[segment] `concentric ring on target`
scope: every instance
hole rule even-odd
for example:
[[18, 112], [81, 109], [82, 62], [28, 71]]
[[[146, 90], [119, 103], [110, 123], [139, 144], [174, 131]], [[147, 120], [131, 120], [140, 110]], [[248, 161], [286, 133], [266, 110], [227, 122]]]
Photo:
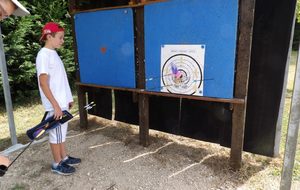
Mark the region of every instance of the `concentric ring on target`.
[[203, 78], [202, 70], [199, 63], [192, 57], [186, 54], [176, 54], [167, 59], [162, 68], [161, 74], [162, 78], [162, 87], [164, 87], [168, 92], [173, 93], [193, 95], [199, 89], [202, 84]]

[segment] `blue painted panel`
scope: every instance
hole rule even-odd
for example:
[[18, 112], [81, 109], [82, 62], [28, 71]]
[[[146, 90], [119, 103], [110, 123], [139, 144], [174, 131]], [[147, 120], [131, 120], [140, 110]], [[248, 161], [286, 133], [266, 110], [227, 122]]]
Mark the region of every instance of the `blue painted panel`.
[[127, 8], [123, 9], [106, 10], [91, 12], [79, 13], [75, 15], [75, 27], [79, 61], [80, 77], [82, 83], [96, 84], [100, 85], [120, 87], [131, 88], [135, 88], [136, 84], [135, 80], [134, 47], [133, 16], [132, 9]]
[[152, 91], [160, 91], [161, 65], [161, 46], [171, 44], [200, 44], [205, 45], [204, 76], [204, 87], [203, 96], [226, 98], [233, 98], [236, 44], [238, 13], [238, 0], [170, 0], [166, 2], [150, 4], [145, 7], [145, 51], [146, 73], [146, 79], [155, 78], [159, 80], [146, 80], [146, 89]]

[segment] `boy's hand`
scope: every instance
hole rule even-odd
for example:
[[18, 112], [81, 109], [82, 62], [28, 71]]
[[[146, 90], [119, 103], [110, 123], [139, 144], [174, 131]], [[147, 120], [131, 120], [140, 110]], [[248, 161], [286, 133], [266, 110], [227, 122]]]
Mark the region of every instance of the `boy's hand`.
[[59, 106], [55, 106], [54, 109], [54, 119], [58, 120], [62, 118], [63, 114], [63, 113], [60, 107]]

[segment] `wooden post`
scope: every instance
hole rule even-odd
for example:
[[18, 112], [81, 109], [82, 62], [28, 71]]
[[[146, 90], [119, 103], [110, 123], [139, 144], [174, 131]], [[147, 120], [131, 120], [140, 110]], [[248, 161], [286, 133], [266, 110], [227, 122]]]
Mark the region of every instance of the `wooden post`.
[[248, 86], [249, 77], [250, 61], [251, 55], [252, 33], [254, 20], [255, 0], [240, 0], [239, 7], [239, 22], [238, 27], [239, 29], [237, 51], [236, 73], [235, 84], [235, 98], [241, 98], [245, 99], [245, 104], [242, 105], [238, 104], [234, 104], [233, 110], [232, 125], [231, 151], [230, 158], [230, 164], [233, 169], [237, 169], [241, 168], [242, 154], [244, 142], [244, 136], [246, 115]]
[[[137, 87], [140, 89], [145, 89], [145, 55], [144, 50], [145, 52], [144, 41], [144, 8], [142, 5], [141, 7], [137, 7], [134, 9], [135, 13], [134, 14], [135, 30], [136, 42], [135, 40], [136, 52], [136, 69], [138, 72], [136, 73], [137, 77]], [[139, 94], [139, 127], [140, 131], [139, 133], [140, 139], [140, 143], [144, 146], [148, 146], [149, 144], [149, 100], [148, 95], [144, 94]]]
[[85, 88], [82, 87], [78, 85], [77, 88], [78, 104], [80, 120], [80, 126], [81, 128], [85, 128], [86, 129], [88, 125], [87, 112], [84, 108], [84, 106], [87, 104], [86, 97], [87, 99], [86, 94]]
[[[84, 108], [87, 102], [86, 101], [86, 92], [85, 88], [78, 85], [77, 86], [78, 105], [80, 117], [80, 127], [83, 128], [87, 128], [88, 122], [87, 117], [87, 113]], [[77, 45], [75, 31], [74, 12], [76, 9], [76, 4], [75, 0], [69, 0], [69, 11], [71, 15], [72, 33], [74, 41], [73, 42], [73, 47], [75, 54], [74, 59], [76, 67], [76, 79], [79, 83], [80, 81], [80, 76], [79, 71], [78, 58]]]
[[140, 144], [142, 144], [144, 146], [148, 146], [149, 144], [149, 102], [148, 95], [142, 94], [140, 94], [139, 97], [139, 123], [140, 127], [139, 136]]

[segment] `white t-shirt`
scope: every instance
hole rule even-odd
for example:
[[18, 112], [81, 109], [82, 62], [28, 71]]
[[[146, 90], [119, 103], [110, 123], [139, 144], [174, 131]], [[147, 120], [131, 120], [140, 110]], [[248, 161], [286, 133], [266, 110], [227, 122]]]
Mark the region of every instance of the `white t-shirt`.
[[73, 102], [73, 99], [71, 91], [64, 66], [62, 61], [59, 56], [55, 50], [50, 49], [43, 47], [38, 53], [36, 60], [37, 77], [38, 77], [39, 90], [41, 97], [42, 103], [46, 111], [49, 111], [54, 110], [50, 102], [45, 95], [40, 86], [39, 76], [42, 74], [47, 74], [48, 76], [48, 81], [49, 87], [54, 97], [58, 103], [62, 110], [63, 109], [67, 109], [69, 105], [70, 102]]

